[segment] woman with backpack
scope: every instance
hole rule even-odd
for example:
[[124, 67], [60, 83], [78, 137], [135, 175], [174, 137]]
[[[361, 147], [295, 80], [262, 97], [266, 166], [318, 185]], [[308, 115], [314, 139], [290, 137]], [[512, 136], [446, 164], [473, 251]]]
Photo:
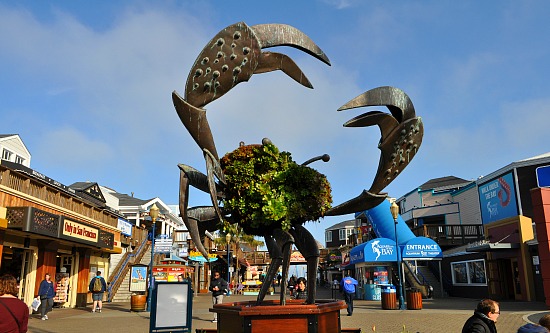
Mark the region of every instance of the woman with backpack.
[[92, 312], [96, 312], [96, 309], [101, 314], [103, 294], [107, 290], [107, 286], [105, 281], [103, 277], [101, 277], [101, 272], [97, 271], [96, 275], [90, 282], [89, 286], [89, 290], [92, 294], [93, 303], [93, 307]]

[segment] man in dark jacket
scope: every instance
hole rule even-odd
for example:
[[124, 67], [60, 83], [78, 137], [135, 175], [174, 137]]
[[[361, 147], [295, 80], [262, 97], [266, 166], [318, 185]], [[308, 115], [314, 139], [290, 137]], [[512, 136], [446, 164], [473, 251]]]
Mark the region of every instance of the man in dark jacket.
[[466, 322], [462, 330], [462, 333], [497, 333], [496, 325], [495, 324], [500, 314], [500, 310], [499, 305], [496, 301], [490, 299], [486, 299], [479, 302], [473, 316], [470, 317]]
[[[213, 305], [222, 303], [224, 294], [227, 292], [227, 283], [220, 275], [219, 271], [215, 271], [210, 283], [209, 290], [212, 294]], [[214, 313], [214, 318], [211, 322], [217, 322], [217, 313]]]

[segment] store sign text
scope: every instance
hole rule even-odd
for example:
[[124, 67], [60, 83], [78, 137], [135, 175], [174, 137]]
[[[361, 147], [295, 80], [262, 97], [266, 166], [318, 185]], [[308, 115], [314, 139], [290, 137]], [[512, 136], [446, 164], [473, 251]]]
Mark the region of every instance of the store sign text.
[[98, 242], [98, 230], [94, 228], [67, 220], [64, 220], [63, 235], [84, 240], [92, 242]]

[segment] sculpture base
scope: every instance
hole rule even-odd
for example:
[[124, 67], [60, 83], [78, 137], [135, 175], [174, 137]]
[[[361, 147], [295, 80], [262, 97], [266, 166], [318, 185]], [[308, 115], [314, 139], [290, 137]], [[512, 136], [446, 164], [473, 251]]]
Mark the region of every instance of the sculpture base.
[[281, 332], [288, 333], [337, 333], [341, 333], [340, 310], [347, 307], [344, 301], [328, 300], [317, 300], [315, 304], [305, 304], [303, 300], [287, 300], [286, 305], [281, 306], [279, 301], [268, 300], [257, 306], [255, 301], [239, 302], [217, 304], [209, 311], [218, 313], [217, 333], [277, 333]]

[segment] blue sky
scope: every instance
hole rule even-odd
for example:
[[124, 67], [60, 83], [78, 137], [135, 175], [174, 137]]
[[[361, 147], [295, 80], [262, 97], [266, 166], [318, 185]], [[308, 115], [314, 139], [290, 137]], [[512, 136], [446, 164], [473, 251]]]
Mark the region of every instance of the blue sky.
[[[205, 170], [202, 154], [178, 118], [170, 99], [173, 89], [183, 96], [186, 79], [194, 60], [209, 40], [220, 30], [241, 20], [248, 24], [285, 23], [300, 29], [321, 47], [333, 63], [330, 67], [306, 54], [286, 46], [268, 50], [289, 54], [312, 82], [314, 90], [305, 89], [280, 71], [254, 75], [249, 82], [240, 84], [222, 98], [205, 106], [220, 156], [236, 148], [239, 142], [258, 143], [265, 136], [300, 162], [323, 153], [331, 154], [331, 162], [312, 164], [331, 181], [335, 205], [354, 197], [372, 184], [380, 155], [377, 146], [380, 135], [378, 128], [343, 128], [342, 123], [369, 110], [365, 108], [336, 112], [339, 107], [357, 95], [375, 87], [388, 85], [400, 88], [409, 95], [425, 127], [424, 142], [413, 162], [385, 191], [397, 198], [432, 178], [452, 175], [472, 180], [516, 161], [548, 152], [547, 128], [550, 123], [550, 42], [550, 25], [546, 24], [550, 13], [549, 1], [275, 1], [271, 2], [217, 1], [0, 1], [0, 116], [3, 134], [19, 134], [32, 154], [31, 167], [67, 185], [88, 180], [143, 199], [159, 197], [168, 204], [178, 203], [179, 162]], [[324, 242], [324, 228], [353, 216], [349, 215], [306, 224], [317, 239]], [[209, 197], [194, 190], [190, 205], [209, 205]]]

